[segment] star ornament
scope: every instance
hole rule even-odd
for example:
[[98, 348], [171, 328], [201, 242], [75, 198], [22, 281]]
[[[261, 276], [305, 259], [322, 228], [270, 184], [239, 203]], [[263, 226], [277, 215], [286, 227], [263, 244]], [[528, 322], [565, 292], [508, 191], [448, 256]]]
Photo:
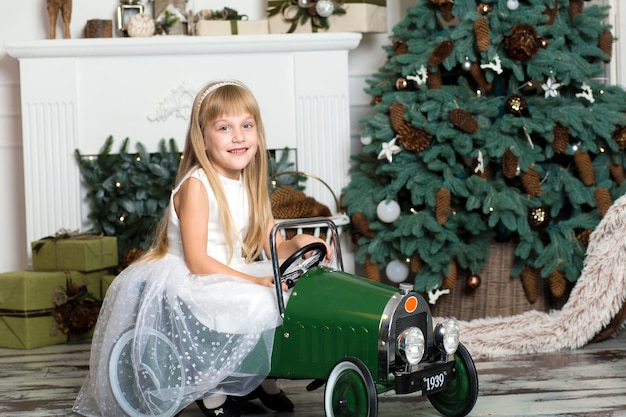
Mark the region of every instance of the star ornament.
[[395, 143], [397, 138], [395, 138], [390, 141], [386, 143], [382, 143], [382, 149], [378, 155], [378, 159], [382, 159], [386, 158], [390, 162], [392, 162], [393, 155], [399, 153], [402, 149], [397, 145]]
[[552, 97], [557, 97], [559, 94], [558, 90], [561, 86], [561, 84], [556, 82], [555, 78], [551, 76], [552, 77], [549, 77], [545, 84], [541, 86], [545, 93], [545, 98]]

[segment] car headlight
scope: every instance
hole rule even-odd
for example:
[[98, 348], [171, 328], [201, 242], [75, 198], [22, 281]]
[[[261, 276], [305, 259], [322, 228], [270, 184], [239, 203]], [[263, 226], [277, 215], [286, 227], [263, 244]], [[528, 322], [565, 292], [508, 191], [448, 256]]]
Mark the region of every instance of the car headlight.
[[402, 332], [397, 338], [396, 349], [397, 354], [406, 362], [412, 365], [418, 364], [422, 358], [425, 350], [425, 339], [421, 330], [416, 327], [410, 327]]
[[435, 344], [441, 351], [445, 351], [449, 355], [453, 355], [458, 348], [460, 336], [460, 330], [458, 322], [455, 318], [450, 318], [441, 323], [438, 324], [435, 329]]

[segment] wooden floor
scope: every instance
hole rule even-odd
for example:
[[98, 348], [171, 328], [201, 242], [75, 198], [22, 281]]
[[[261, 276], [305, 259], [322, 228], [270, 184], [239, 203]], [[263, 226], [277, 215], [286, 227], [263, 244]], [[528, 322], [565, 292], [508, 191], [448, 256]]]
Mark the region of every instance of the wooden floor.
[[[591, 416], [595, 417], [626, 416], [626, 330], [616, 337], [577, 350], [544, 355], [517, 356], [504, 359], [476, 361], [480, 384], [480, 394], [476, 405], [470, 416]], [[71, 407], [87, 371], [89, 344], [51, 346], [26, 351], [20, 350], [0, 349], [0, 417], [26, 417], [77, 416], [71, 412]], [[272, 413], [256, 402], [251, 402], [244, 412], [245, 417], [271, 414], [298, 417], [323, 417], [323, 389], [307, 393], [304, 387], [310, 381], [293, 381], [279, 380], [279, 384], [297, 406], [293, 413]], [[398, 396], [385, 394], [379, 397], [379, 415], [383, 417], [434, 416], [439, 415], [426, 399], [418, 395]], [[195, 405], [191, 405], [182, 413], [182, 417], [202, 417]]]

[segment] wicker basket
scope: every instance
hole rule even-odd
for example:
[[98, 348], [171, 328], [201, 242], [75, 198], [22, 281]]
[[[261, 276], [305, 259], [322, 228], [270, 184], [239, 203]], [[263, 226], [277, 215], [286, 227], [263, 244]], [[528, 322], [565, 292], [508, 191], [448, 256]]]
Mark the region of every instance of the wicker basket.
[[481, 278], [481, 283], [478, 288], [470, 292], [466, 291], [466, 279], [470, 273], [463, 271], [459, 271], [456, 287], [450, 290], [449, 294], [441, 296], [431, 308], [433, 315], [441, 317], [454, 317], [460, 320], [468, 320], [479, 318], [514, 315], [530, 310], [548, 311], [556, 306], [551, 305], [550, 296], [543, 279], [539, 286], [537, 301], [532, 304], [527, 300], [520, 278], [510, 276], [514, 258], [515, 245], [511, 243], [492, 243], [490, 250], [490, 255], [484, 267], [478, 274]]

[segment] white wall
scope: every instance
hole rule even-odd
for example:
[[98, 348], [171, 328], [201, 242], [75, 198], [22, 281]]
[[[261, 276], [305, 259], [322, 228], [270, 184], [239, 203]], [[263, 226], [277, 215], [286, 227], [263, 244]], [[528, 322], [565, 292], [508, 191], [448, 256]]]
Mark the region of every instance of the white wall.
[[[0, 16], [4, 16], [0, 29], [0, 105], [0, 202], [2, 209], [0, 216], [0, 273], [28, 268], [25, 219], [22, 140], [20, 106], [19, 66], [17, 61], [6, 54], [2, 42], [10, 40], [34, 40], [47, 38], [48, 28], [45, 0], [34, 0], [18, 1], [0, 0]], [[381, 48], [389, 43], [388, 34], [365, 34], [361, 45], [350, 56], [351, 147], [356, 153], [360, 146], [359, 136], [360, 128], [358, 121], [371, 112], [370, 97], [364, 93], [365, 80], [383, 64], [386, 58]], [[117, 0], [73, 0], [72, 37], [81, 38], [85, 22], [90, 19], [114, 19]], [[614, 33], [619, 39], [626, 38], [626, 25], [618, 26], [619, 21], [626, 22], [626, 7], [620, 6], [618, 0], [594, 0], [595, 2], [612, 4], [611, 22], [615, 27]], [[619, 83], [626, 86], [626, 75], [621, 72], [618, 57], [626, 57], [626, 42], [618, 42], [614, 50], [615, 58], [609, 68], [611, 83]], [[407, 7], [415, 4], [415, 0], [388, 0], [388, 15], [389, 29], [402, 18]], [[194, 10], [202, 8], [221, 8], [225, 2], [216, 0], [189, 0]], [[249, 13], [254, 16], [259, 7], [255, 6], [248, 12], [245, 8], [251, 0], [235, 0], [227, 3], [239, 11]], [[59, 23], [56, 36], [61, 37], [62, 27]], [[133, 74], [137, 79], [141, 80], [141, 74]], [[55, 81], [51, 73], [51, 82]]]

